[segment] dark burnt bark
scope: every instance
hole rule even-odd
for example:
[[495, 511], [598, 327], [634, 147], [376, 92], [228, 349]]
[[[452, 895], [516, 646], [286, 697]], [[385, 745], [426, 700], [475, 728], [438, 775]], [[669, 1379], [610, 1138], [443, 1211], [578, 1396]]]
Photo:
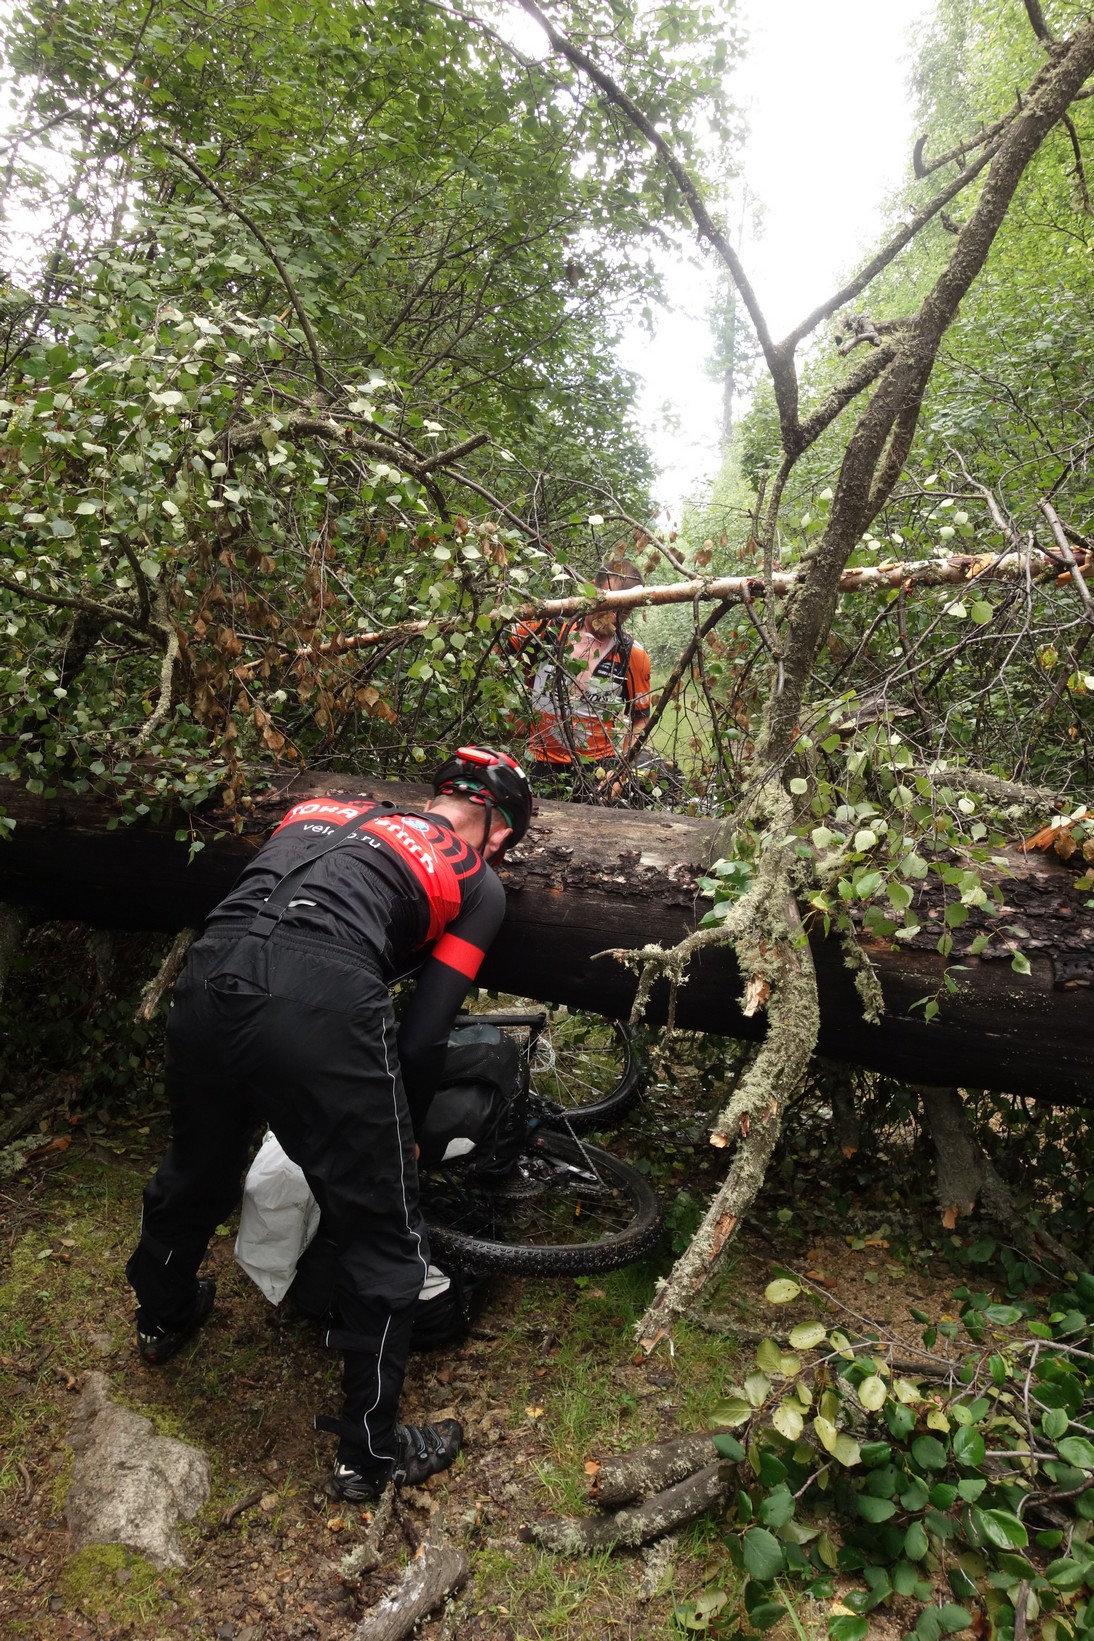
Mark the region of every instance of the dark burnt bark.
[[[811, 937], [821, 1004], [820, 1054], [878, 1069], [903, 1081], [990, 1088], [1068, 1103], [1094, 1103], [1090, 1078], [1094, 1025], [1088, 992], [1094, 981], [1094, 922], [1063, 863], [1015, 854], [1013, 875], [1003, 879], [1004, 909], [993, 925], [1018, 927], [1033, 972], [1021, 977], [1010, 966], [1009, 935], [999, 934], [981, 957], [968, 956], [968, 945], [983, 924], [976, 914], [956, 932], [954, 952], [946, 961], [934, 949], [943, 914], [941, 892], [928, 877], [922, 900], [923, 933], [896, 951], [881, 942], [860, 941], [878, 973], [887, 1008], [880, 1024], [868, 1024], [838, 942]], [[708, 905], [697, 888], [716, 823], [671, 814], [637, 813], [542, 802], [525, 843], [502, 869], [509, 898], [507, 921], [487, 960], [482, 983], [510, 992], [626, 1016], [635, 994], [635, 976], [606, 951], [677, 942], [695, 928]], [[310, 795], [362, 793], [422, 803], [424, 787], [298, 772], [256, 796], [239, 833], [231, 816], [208, 808], [192, 821], [205, 846], [189, 865], [186, 844], [175, 841], [179, 815], [106, 830], [111, 810], [89, 797], [34, 798], [15, 785], [0, 783], [0, 803], [18, 822], [11, 841], [0, 845], [0, 902], [34, 908], [37, 917], [80, 921], [106, 928], [174, 930], [200, 925], [289, 804]], [[766, 1030], [763, 1015], [745, 1016], [740, 1007], [741, 978], [728, 951], [718, 947], [702, 952], [675, 1003], [679, 1027], [756, 1039]], [[955, 964], [956, 993], [940, 992], [940, 1018], [925, 1024], [921, 1001], [942, 989], [944, 970]], [[653, 991], [651, 1019], [665, 1020], [669, 995], [663, 983]]]

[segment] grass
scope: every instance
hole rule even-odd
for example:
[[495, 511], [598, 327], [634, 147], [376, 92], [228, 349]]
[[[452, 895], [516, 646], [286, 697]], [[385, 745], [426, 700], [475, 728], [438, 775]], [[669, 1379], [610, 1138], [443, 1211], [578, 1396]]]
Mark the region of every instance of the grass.
[[488, 1548], [476, 1556], [471, 1598], [467, 1605], [470, 1614], [491, 1616], [506, 1623], [514, 1641], [554, 1641], [561, 1635], [612, 1634], [612, 1611], [619, 1612], [619, 1597], [625, 1571], [609, 1554], [569, 1561], [544, 1553], [522, 1554], [517, 1558], [498, 1548]]

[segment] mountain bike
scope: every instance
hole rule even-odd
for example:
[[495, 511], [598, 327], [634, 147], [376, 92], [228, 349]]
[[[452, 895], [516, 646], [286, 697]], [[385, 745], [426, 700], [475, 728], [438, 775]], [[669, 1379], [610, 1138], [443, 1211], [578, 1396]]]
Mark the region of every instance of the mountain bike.
[[[432, 1108], [439, 1131], [432, 1156], [424, 1146], [419, 1171], [422, 1204], [434, 1256], [465, 1271], [545, 1275], [597, 1274], [628, 1264], [648, 1254], [660, 1239], [661, 1217], [656, 1195], [644, 1175], [609, 1151], [582, 1138], [581, 1131], [603, 1122], [605, 1111], [616, 1118], [636, 1100], [646, 1077], [643, 1062], [627, 1029], [538, 1007], [510, 1007], [460, 1016], [450, 1041], [457, 1044], [461, 1032], [486, 1032], [493, 1069], [477, 1078], [473, 1049], [463, 1079], [443, 1083]], [[609, 1078], [607, 1089], [590, 1081], [594, 1064]]]

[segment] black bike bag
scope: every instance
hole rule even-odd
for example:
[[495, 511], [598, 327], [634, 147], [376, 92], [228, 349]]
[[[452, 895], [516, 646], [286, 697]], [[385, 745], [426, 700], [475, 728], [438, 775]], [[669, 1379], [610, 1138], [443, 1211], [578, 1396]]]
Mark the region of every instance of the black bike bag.
[[510, 1166], [521, 1150], [526, 1134], [526, 1106], [519, 1045], [495, 1026], [485, 1023], [455, 1024], [450, 1035], [440, 1084], [415, 1135], [423, 1168], [472, 1162], [477, 1166]]

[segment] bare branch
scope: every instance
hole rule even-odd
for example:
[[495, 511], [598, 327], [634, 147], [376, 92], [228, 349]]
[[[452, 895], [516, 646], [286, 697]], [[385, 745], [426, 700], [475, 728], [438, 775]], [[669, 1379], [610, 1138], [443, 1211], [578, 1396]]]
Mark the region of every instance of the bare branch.
[[146, 745], [156, 730], [165, 720], [170, 710], [174, 684], [175, 670], [180, 648], [178, 632], [170, 616], [165, 593], [161, 587], [157, 596], [157, 625], [164, 639], [164, 652], [161, 668], [157, 703], [153, 711], [134, 739], [134, 750], [138, 751]]
[[1020, 111], [1020, 103], [1016, 103], [1006, 114], [979, 133], [930, 160], [924, 159], [923, 155], [927, 139], [924, 134], [917, 140], [913, 153], [913, 167], [915, 176], [921, 180], [948, 164], [965, 160], [968, 153], [983, 145], [992, 143]]
[[652, 122], [611, 77], [555, 27], [534, 0], [518, 0], [524, 10], [536, 20], [545, 33], [553, 49], [582, 71], [627, 118], [657, 153], [679, 187], [702, 238], [709, 242], [729, 269], [746, 308], [773, 379], [781, 418], [787, 431], [797, 428], [797, 385], [788, 349], [776, 345], [742, 263], [722, 229], [713, 221], [693, 177]]
[[889, 265], [933, 217], [937, 215], [980, 174], [994, 156], [999, 139], [993, 139], [975, 159], [968, 163], [958, 176], [926, 205], [914, 210], [885, 246], [846, 284], [807, 316], [778, 344], [781, 350], [791, 350], [820, 324], [861, 293], [883, 269]]
[[459, 444], [439, 452], [419, 462], [415, 476], [420, 477], [439, 468], [449, 466], [491, 441], [487, 432], [479, 432], [470, 436]]
[[[1010, 551], [995, 555], [953, 554], [943, 558], [858, 566], [845, 570], [839, 579], [837, 592], [968, 583], [980, 579], [1011, 579], [1029, 574], [1035, 579], [1055, 575], [1058, 567], [1054, 557], [1034, 549], [1029, 554]], [[765, 596], [764, 577], [756, 575], [738, 575], [642, 588], [590, 598], [576, 595], [496, 608], [483, 612], [490, 621], [499, 623], [573, 617], [595, 609], [629, 610], [639, 607], [695, 602], [725, 601], [745, 604]], [[422, 634], [459, 630], [466, 622], [465, 614], [445, 620], [415, 620], [372, 632], [355, 634], [300, 648], [294, 653], [302, 657], [347, 652]], [[798, 569], [772, 572], [770, 587], [772, 596], [785, 599], [802, 583], [804, 571]]]
[[[479, 432], [444, 450], [427, 457], [416, 450], [405, 440], [399, 439], [399, 450], [394, 445], [358, 432], [355, 427], [307, 411], [291, 417], [277, 430], [280, 437], [292, 440], [314, 437], [340, 445], [354, 453], [363, 453], [398, 465], [401, 470], [420, 480], [488, 443], [490, 434]], [[226, 440], [232, 453], [245, 453], [259, 448], [270, 424], [265, 421], [255, 421], [227, 431]]]
[[1052, 46], [1056, 44], [1056, 40], [1045, 19], [1039, 0], [1023, 0], [1024, 7], [1035, 36], [1047, 46]]
[[895, 356], [895, 348], [883, 345], [859, 364], [858, 369], [849, 374], [842, 383], [832, 390], [801, 424], [803, 441], [807, 446], [813, 443], [820, 435], [855, 398], [882, 375]]
[[1047, 500], [1041, 500], [1040, 510], [1048, 521], [1052, 530], [1054, 539], [1082, 602], [1088, 621], [1094, 626], [1094, 602], [1065, 533], [1064, 527], [1051, 503]]
[[102, 604], [88, 598], [45, 592], [28, 586], [8, 577], [0, 575], [0, 586], [21, 596], [52, 607], [74, 609], [92, 616], [104, 623], [117, 622], [131, 629], [143, 633], [146, 626], [138, 614], [115, 606]]
[[1074, 172], [1078, 185], [1083, 213], [1088, 216], [1092, 214], [1092, 209], [1078, 133], [1070, 116], [1065, 114], [1062, 122], [1068, 134], [1071, 143], [1075, 163]]
[[150, 1023], [177, 978], [190, 946], [200, 933], [197, 929], [187, 927], [179, 931], [156, 973], [143, 988], [140, 1003], [133, 1017], [136, 1024]]

